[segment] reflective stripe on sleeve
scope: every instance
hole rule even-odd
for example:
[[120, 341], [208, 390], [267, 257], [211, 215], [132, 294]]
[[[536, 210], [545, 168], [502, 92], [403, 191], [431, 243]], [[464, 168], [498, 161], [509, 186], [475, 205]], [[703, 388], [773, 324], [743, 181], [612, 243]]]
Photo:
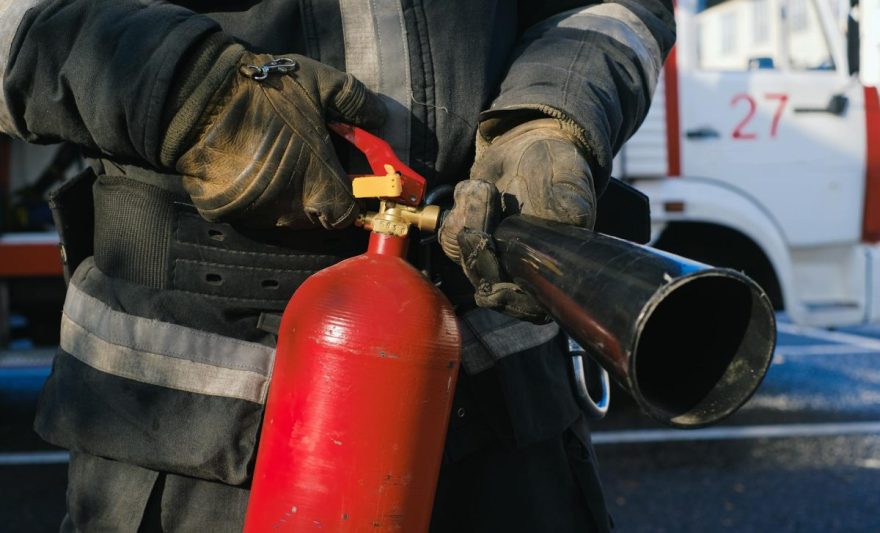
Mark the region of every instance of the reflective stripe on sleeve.
[[243, 399], [257, 403], [265, 403], [274, 356], [274, 349], [261, 344], [243, 341], [174, 324], [127, 314], [113, 309], [72, 284], [69, 288], [62, 318], [60, 348], [89, 366], [106, 373], [149, 384], [208, 395]]
[[23, 137], [23, 133], [16, 126], [11, 114], [4, 89], [5, 81], [5, 74], [7, 70], [13, 41], [17, 31], [27, 11], [38, 4], [41, 0], [0, 0], [0, 131], [19, 138]]
[[570, 12], [557, 22], [557, 26], [561, 28], [571, 28], [590, 31], [602, 34], [629, 48], [638, 59], [646, 76], [646, 81], [649, 85], [650, 93], [653, 94], [662, 64], [663, 60], [659, 44], [641, 18], [623, 5], [614, 3], [608, 3], [593, 6], [574, 12]]

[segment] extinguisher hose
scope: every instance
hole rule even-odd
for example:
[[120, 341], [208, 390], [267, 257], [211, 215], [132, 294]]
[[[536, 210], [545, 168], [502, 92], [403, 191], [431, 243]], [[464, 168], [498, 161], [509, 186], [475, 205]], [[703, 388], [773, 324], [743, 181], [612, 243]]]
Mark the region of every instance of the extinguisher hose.
[[444, 184], [433, 188], [428, 191], [425, 197], [425, 204], [430, 205], [440, 205], [444, 210], [444, 216], [454, 192], [454, 187], [449, 184]]
[[[451, 206], [453, 195], [454, 187], [448, 184], [444, 184], [433, 188], [428, 191], [425, 196], [425, 204], [441, 206], [441, 210], [437, 220], [437, 231], [441, 228]], [[432, 245], [437, 241], [436, 232], [424, 232], [420, 235], [419, 244], [419, 261], [421, 266], [421, 270], [431, 282], [437, 284], [439, 280], [435, 279], [432, 267]]]

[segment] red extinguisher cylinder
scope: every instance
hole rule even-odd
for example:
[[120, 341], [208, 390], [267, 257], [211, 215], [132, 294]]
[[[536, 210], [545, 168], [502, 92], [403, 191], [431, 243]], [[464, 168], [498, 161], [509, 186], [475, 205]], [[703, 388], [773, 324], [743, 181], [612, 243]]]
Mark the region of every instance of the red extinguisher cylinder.
[[343, 261], [310, 277], [294, 294], [283, 315], [244, 531], [248, 533], [286, 531], [374, 532], [378, 531], [425, 532], [428, 528], [459, 364], [459, 333], [451, 303], [418, 271], [404, 260], [405, 238], [372, 233], [368, 253]]

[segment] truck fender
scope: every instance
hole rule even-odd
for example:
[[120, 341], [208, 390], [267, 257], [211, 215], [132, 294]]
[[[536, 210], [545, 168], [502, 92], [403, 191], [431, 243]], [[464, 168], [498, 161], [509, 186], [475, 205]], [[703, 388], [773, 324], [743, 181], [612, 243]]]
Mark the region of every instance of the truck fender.
[[700, 178], [669, 178], [656, 180], [639, 180], [633, 184], [650, 198], [652, 226], [660, 231], [670, 223], [703, 223], [716, 225], [735, 230], [754, 242], [763, 252], [774, 270], [787, 311], [796, 322], [805, 312], [792, 286], [793, 274], [792, 259], [787, 247], [784, 233], [776, 220], [756, 199], [726, 183]]

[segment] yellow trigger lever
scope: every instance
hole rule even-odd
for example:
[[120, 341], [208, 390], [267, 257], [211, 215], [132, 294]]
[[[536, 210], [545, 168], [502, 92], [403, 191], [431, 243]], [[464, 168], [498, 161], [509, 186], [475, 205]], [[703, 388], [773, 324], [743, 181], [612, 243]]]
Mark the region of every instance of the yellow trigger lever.
[[395, 198], [401, 195], [403, 191], [403, 187], [400, 174], [389, 164], [385, 164], [384, 168], [387, 174], [384, 176], [357, 176], [352, 181], [352, 190], [354, 198]]

